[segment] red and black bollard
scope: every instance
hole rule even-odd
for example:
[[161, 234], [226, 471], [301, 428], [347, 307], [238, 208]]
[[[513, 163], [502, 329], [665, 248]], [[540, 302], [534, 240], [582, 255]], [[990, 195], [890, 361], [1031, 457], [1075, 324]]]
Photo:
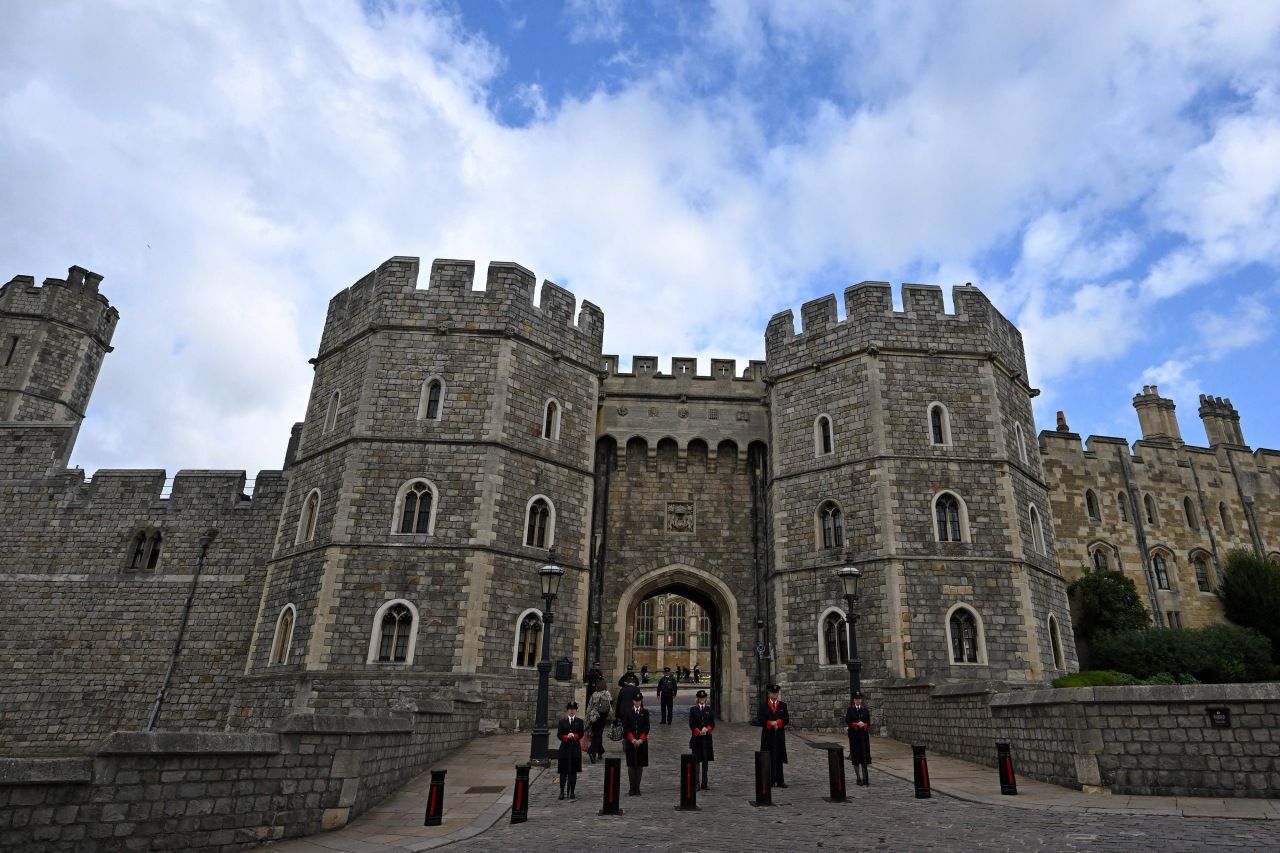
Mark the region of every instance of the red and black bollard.
[[513, 824], [526, 822], [528, 814], [528, 803], [530, 766], [526, 764], [516, 765], [516, 776], [510, 822]]
[[755, 756], [755, 793], [756, 799], [750, 803], [756, 807], [773, 806], [771, 794], [772, 781], [771, 754], [766, 751], [756, 751]]
[[832, 744], [826, 747], [828, 758], [829, 780], [829, 797], [825, 798], [827, 802], [847, 802], [845, 772], [843, 763], [844, 755], [842, 746]]
[[925, 746], [912, 746], [913, 756], [915, 795], [917, 799], [931, 798], [931, 794]]
[[443, 813], [445, 777], [447, 770], [431, 770], [431, 778], [424, 822], [424, 826], [441, 826]]
[[680, 799], [677, 810], [684, 811], [695, 811], [699, 810], [696, 799], [698, 777], [697, 772], [698, 768], [696, 758], [692, 753], [681, 754], [680, 763]]
[[1017, 795], [1017, 787], [1009, 744], [997, 742], [998, 764], [1001, 795]]
[[607, 757], [605, 761], [603, 805], [598, 815], [622, 815], [619, 805], [620, 789], [620, 776], [622, 759], [618, 757]]

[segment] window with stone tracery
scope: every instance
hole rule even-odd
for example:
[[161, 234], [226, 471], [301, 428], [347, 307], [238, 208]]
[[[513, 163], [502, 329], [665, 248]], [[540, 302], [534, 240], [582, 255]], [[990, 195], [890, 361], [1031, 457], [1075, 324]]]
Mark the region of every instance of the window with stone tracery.
[[397, 603], [393, 605], [384, 612], [381, 621], [377, 660], [381, 662], [403, 663], [407, 661], [409, 644], [414, 621], [412, 612], [406, 605]]
[[950, 637], [953, 663], [977, 663], [979, 659], [979, 631], [978, 624], [975, 614], [966, 607], [959, 607], [952, 614], [949, 620]]
[[519, 667], [535, 667], [538, 663], [540, 651], [540, 641], [543, 625], [541, 614], [537, 611], [530, 611], [521, 618], [518, 628], [518, 633], [514, 666]]
[[653, 647], [655, 643], [655, 603], [653, 599], [648, 599], [637, 606], [635, 613], [635, 646], [640, 647]]
[[843, 547], [844, 541], [844, 536], [842, 514], [838, 505], [833, 501], [826, 501], [819, 508], [820, 547], [825, 550], [834, 549]]

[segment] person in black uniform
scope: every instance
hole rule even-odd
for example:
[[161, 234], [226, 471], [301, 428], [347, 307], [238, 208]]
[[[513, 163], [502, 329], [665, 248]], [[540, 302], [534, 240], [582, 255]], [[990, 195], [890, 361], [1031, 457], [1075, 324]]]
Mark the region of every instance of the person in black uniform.
[[588, 672], [584, 680], [587, 690], [588, 698], [595, 690], [595, 683], [600, 682], [603, 686], [604, 678], [601, 666], [601, 661], [593, 661], [591, 669]]
[[689, 724], [691, 731], [690, 750], [701, 767], [701, 790], [709, 790], [708, 779], [709, 762], [714, 761], [713, 738], [714, 714], [707, 702], [707, 691], [699, 690], [696, 694], [697, 702], [691, 707], [689, 715]]
[[700, 684], [701, 676], [701, 669], [699, 664], [696, 661], [693, 670], [693, 676], [694, 682]]
[[619, 719], [623, 719], [631, 709], [634, 697], [640, 694], [640, 689], [638, 681], [633, 674], [630, 678], [624, 678], [618, 694], [616, 705], [616, 714]]
[[577, 716], [578, 703], [570, 701], [566, 707], [566, 716], [560, 720], [557, 733], [560, 744], [558, 750], [558, 769], [560, 789], [559, 799], [565, 799], [566, 789], [570, 800], [576, 799], [576, 775], [582, 771], [582, 740], [585, 733], [585, 724], [581, 717]]
[[679, 690], [676, 678], [672, 675], [670, 667], [664, 667], [664, 674], [657, 684], [656, 693], [660, 700], [661, 724], [671, 724], [673, 717], [673, 708], [674, 698]]
[[789, 722], [789, 716], [786, 703], [780, 700], [780, 685], [772, 684], [767, 687], [768, 697], [761, 705], [756, 723], [762, 727], [759, 749], [770, 753], [772, 786], [782, 788], [788, 787], [784, 780], [783, 766], [787, 761], [785, 729]]
[[850, 756], [857, 778], [857, 786], [869, 786], [868, 766], [871, 761], [869, 734], [871, 720], [869, 709], [863, 704], [862, 695], [859, 691], [854, 696], [846, 713]]
[[626, 671], [623, 676], [619, 679], [618, 686], [623, 688], [633, 678], [638, 685], [639, 679], [634, 670], [634, 664], [627, 666]]
[[624, 718], [624, 749], [628, 770], [630, 786], [629, 795], [641, 795], [640, 787], [643, 768], [648, 765], [647, 742], [650, 730], [650, 719], [648, 710], [644, 707], [642, 695], [637, 691], [633, 698], [632, 706]]

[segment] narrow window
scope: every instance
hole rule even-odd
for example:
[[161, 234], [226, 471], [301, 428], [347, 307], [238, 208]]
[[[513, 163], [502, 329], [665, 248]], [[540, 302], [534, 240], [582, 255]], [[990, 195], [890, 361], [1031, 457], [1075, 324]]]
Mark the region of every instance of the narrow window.
[[1158, 526], [1157, 516], [1155, 503], [1152, 496], [1149, 494], [1144, 496], [1144, 504], [1146, 519], [1147, 523], [1153, 526]]
[[559, 426], [559, 405], [554, 401], [549, 401], [546, 405], [544, 414], [543, 437], [545, 439], [554, 440], [558, 438]]
[[279, 614], [276, 629], [269, 665], [280, 665], [288, 662], [295, 619], [294, 609], [292, 605], [286, 605]]
[[1199, 531], [1199, 522], [1191, 498], [1184, 498], [1184, 514], [1186, 518], [1187, 525], [1190, 530]]
[[635, 644], [639, 647], [653, 647], [655, 643], [655, 603], [653, 599], [648, 599], [637, 606], [635, 613]]
[[948, 410], [940, 403], [935, 403], [930, 406], [928, 412], [929, 418], [930, 441], [933, 446], [945, 446], [950, 445], [952, 441]]
[[399, 531], [404, 534], [413, 533], [430, 533], [429, 527], [433, 503], [433, 494], [427, 483], [422, 481], [415, 481], [405, 493], [403, 500], [403, 508]]
[[970, 610], [962, 607], [957, 609], [950, 618], [950, 627], [953, 663], [978, 663], [977, 639], [978, 635], [976, 618]]
[[1029, 460], [1026, 445], [1023, 429], [1020, 423], [1014, 422], [1014, 439], [1015, 445], [1020, 461], [1024, 464], [1029, 464]]
[[134, 571], [141, 570], [144, 564], [146, 551], [147, 537], [146, 532], [138, 532], [133, 538], [131, 545], [131, 554], [129, 562], [129, 570]]
[[847, 622], [842, 612], [834, 610], [827, 613], [823, 620], [822, 626], [823, 648], [824, 655], [823, 664], [828, 665], [848, 664], [848, 639]]
[[1029, 507], [1029, 518], [1031, 529], [1032, 544], [1035, 551], [1042, 554], [1046, 553], [1046, 547], [1045, 543], [1044, 532], [1039, 513], [1036, 507], [1033, 505]]
[[1122, 492], [1117, 494], [1117, 503], [1120, 520], [1123, 522], [1129, 522], [1127, 510], [1128, 502], [1128, 498], [1126, 494]]
[[816, 453], [820, 456], [830, 454], [833, 448], [831, 420], [824, 415], [818, 418], [816, 426], [815, 447]]
[[698, 640], [698, 644], [700, 648], [709, 648], [711, 644], [711, 629], [710, 618], [704, 614], [699, 617], [698, 623], [699, 627]]
[[1173, 629], [1182, 629], [1182, 624], [1181, 615], [1179, 611], [1166, 611], [1166, 616], [1169, 627]]
[[674, 648], [683, 648], [688, 645], [687, 630], [688, 624], [686, 607], [683, 602], [675, 601], [669, 605], [667, 615], [667, 644]]
[[1094, 550], [1092, 555], [1094, 567], [1098, 571], [1107, 571], [1109, 568], [1109, 563], [1105, 548], [1099, 547]]
[[533, 667], [537, 665], [540, 649], [539, 642], [543, 626], [541, 616], [536, 612], [530, 612], [523, 617], [519, 626], [515, 666], [520, 667]]
[[331, 431], [335, 428], [341, 396], [340, 391], [335, 390], [330, 397], [328, 407], [325, 418], [323, 432], [327, 433]]
[[149, 542], [149, 551], [146, 564], [147, 570], [154, 570], [157, 566], [161, 555], [162, 539], [162, 535], [158, 530], [151, 535]]
[[1153, 555], [1153, 564], [1156, 576], [1158, 589], [1170, 590], [1169, 578], [1165, 558], [1160, 554]]
[[395, 604], [384, 613], [381, 623], [381, 631], [377, 659], [380, 662], [403, 663], [407, 661], [408, 644], [413, 625], [413, 614], [405, 604]]
[[425, 382], [422, 390], [418, 415], [418, 419], [436, 420], [440, 419], [443, 390], [443, 382], [437, 378], [431, 378]]
[[1086, 507], [1089, 519], [1096, 522], [1100, 520], [1100, 514], [1098, 502], [1096, 495], [1092, 490], [1087, 490], [1085, 495], [1086, 501]]
[[1050, 614], [1048, 618], [1048, 623], [1054, 664], [1056, 669], [1061, 670], [1065, 669], [1065, 657], [1058, 622], [1055, 616]]
[[1207, 562], [1203, 556], [1196, 556], [1193, 560], [1193, 564], [1197, 586], [1200, 592], [1211, 592]]
[[956, 496], [949, 493], [944, 493], [937, 498], [935, 505], [935, 516], [937, 535], [940, 542], [963, 542], [961, 524], [960, 505]]
[[550, 507], [548, 501], [543, 498], [537, 498], [529, 506], [528, 513], [525, 544], [533, 547], [544, 548], [548, 547], [547, 543], [550, 524]]
[[832, 501], [827, 501], [822, 504], [819, 511], [819, 517], [821, 533], [821, 548], [826, 549], [831, 549], [843, 547], [843, 531], [842, 514], [838, 506]]
[[10, 339], [10, 343], [5, 362], [6, 367], [11, 365], [15, 356], [17, 347], [20, 341], [20, 337], [14, 334]]
[[314, 490], [307, 495], [300, 518], [296, 544], [311, 541], [315, 535], [317, 523], [320, 494], [318, 490]]
[[1223, 529], [1226, 534], [1234, 534], [1234, 528], [1225, 502], [1219, 503], [1219, 512]]

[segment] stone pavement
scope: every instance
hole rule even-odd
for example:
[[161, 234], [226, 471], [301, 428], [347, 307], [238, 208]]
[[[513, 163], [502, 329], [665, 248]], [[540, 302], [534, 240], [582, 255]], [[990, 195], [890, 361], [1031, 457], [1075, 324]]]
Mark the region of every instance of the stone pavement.
[[[544, 773], [531, 784], [529, 823], [514, 826], [508, 823], [514, 763], [527, 756], [528, 735], [482, 738], [439, 763], [448, 769], [445, 826], [432, 830], [421, 826], [428, 774], [342, 830], [271, 846], [292, 853], [394, 853], [445, 846], [450, 850], [518, 850], [591, 849], [623, 843], [630, 851], [735, 851], [762, 846], [789, 849], [869, 849], [1112, 850], [1279, 850], [1280, 801], [1125, 797], [1082, 793], [1020, 778], [1018, 796], [1001, 796], [994, 769], [930, 755], [934, 799], [914, 799], [909, 746], [880, 738], [873, 743], [872, 786], [858, 789], [847, 771], [851, 803], [827, 804], [826, 753], [807, 744], [837, 740], [830, 735], [790, 733], [786, 789], [774, 789], [774, 808], [751, 807], [754, 752], [760, 731], [742, 724], [720, 724], [715, 733], [718, 760], [712, 765], [711, 792], [700, 792], [698, 813], [676, 812], [678, 755], [687, 750], [688, 728], [678, 724], [653, 727], [651, 758], [639, 798], [627, 796], [624, 773], [621, 817], [599, 817], [603, 766], [585, 764], [577, 801], [558, 801], [554, 771]], [[502, 794], [464, 794], [465, 788], [504, 784]], [[610, 754], [620, 754], [618, 744], [608, 744]]]

